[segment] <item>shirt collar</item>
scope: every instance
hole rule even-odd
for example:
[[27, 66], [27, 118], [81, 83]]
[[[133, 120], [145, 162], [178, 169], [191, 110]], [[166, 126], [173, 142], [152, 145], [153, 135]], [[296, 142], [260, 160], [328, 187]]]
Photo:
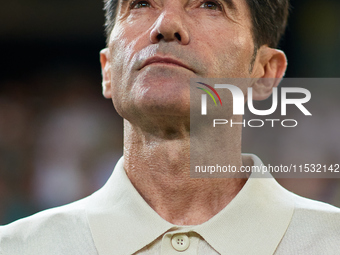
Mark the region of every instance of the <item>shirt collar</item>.
[[98, 191], [89, 197], [87, 208], [87, 216], [94, 241], [99, 255], [114, 254], [133, 254], [173, 227], [173, 225], [163, 219], [146, 203], [133, 186], [127, 176], [123, 167], [123, 157], [118, 162], [108, 182]]
[[[220, 212], [208, 221], [200, 225], [191, 227], [191, 229], [201, 235], [215, 250], [221, 254], [273, 254], [287, 229], [294, 211], [294, 205], [289, 192], [282, 188], [268, 172], [263, 178], [256, 178], [255, 174], [252, 174], [238, 195]], [[165, 232], [178, 227], [161, 218], [143, 199], [130, 182], [123, 168], [123, 158], [121, 158], [115, 168], [112, 175], [104, 187], [88, 198], [87, 215], [92, 234], [97, 250], [100, 255], [112, 254], [112, 250], [117, 254], [133, 254], [152, 242]], [[260, 159], [254, 155], [244, 153], [243, 157], [250, 157], [257, 166], [263, 165]]]
[[[202, 236], [213, 248], [221, 254], [273, 254], [284, 235], [288, 227], [292, 217], [294, 209], [294, 203], [290, 192], [281, 187], [269, 173], [261, 174], [252, 173], [250, 177], [244, 186], [234, 199], [220, 212], [208, 221], [196, 227], [194, 230]], [[243, 154], [243, 157], [251, 157], [255, 166], [263, 166], [263, 164], [257, 156], [250, 154]]]

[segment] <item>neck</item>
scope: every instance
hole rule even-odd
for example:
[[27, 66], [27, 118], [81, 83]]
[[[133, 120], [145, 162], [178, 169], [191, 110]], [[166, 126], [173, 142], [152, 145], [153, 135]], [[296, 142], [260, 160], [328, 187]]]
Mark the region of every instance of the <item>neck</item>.
[[[216, 179], [208, 178], [195, 179], [190, 177], [190, 134], [187, 128], [182, 128], [178, 129], [176, 135], [169, 136], [166, 132], [149, 133], [125, 120], [124, 125], [124, 167], [131, 182], [147, 203], [163, 218], [169, 222], [178, 225], [197, 225], [207, 221], [224, 208], [238, 193], [246, 182], [245, 178], [220, 178]], [[220, 155], [213, 153], [216, 157], [222, 157], [227, 164], [234, 165], [238, 167], [242, 165], [241, 152], [241, 129], [234, 129], [233, 131], [225, 132], [225, 136], [214, 143], [215, 149], [219, 147], [230, 153], [226, 155]]]

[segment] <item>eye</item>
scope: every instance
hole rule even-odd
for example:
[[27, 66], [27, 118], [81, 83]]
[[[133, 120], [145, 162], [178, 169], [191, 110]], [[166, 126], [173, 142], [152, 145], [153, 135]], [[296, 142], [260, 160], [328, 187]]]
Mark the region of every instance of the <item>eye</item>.
[[145, 8], [151, 7], [150, 3], [147, 1], [142, 1], [134, 0], [136, 1], [132, 1], [130, 5], [130, 9], [134, 9]]
[[207, 1], [203, 3], [202, 3], [200, 7], [201, 8], [203, 8], [213, 10], [217, 10], [222, 11], [223, 9], [220, 3], [213, 1]]

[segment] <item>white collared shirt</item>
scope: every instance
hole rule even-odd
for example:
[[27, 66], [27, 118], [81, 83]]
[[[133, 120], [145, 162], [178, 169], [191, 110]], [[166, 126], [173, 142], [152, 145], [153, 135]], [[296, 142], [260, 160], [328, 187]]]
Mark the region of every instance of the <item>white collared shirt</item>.
[[[157, 214], [143, 199], [130, 182], [123, 168], [123, 158], [117, 164], [112, 175], [103, 188], [86, 198], [68, 205], [44, 211], [35, 215], [15, 222], [9, 225], [0, 227], [0, 255], [45, 255], [50, 254], [129, 255], [133, 254], [144, 255], [163, 254], [167, 255], [176, 254], [180, 255], [193, 254], [227, 254], [257, 254], [261, 255], [272, 254], [340, 254], [340, 209], [327, 204], [303, 198], [291, 193], [283, 188], [268, 174], [267, 178], [254, 178], [253, 173], [238, 195], [220, 212], [208, 221], [200, 225], [194, 226], [177, 226], [166, 221]], [[251, 155], [255, 166], [263, 163], [256, 156]]]

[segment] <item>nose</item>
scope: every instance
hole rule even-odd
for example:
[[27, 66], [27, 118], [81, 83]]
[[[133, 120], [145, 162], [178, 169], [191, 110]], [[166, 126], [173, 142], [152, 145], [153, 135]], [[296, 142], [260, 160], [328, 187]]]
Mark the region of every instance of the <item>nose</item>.
[[186, 27], [184, 26], [182, 17], [184, 14], [175, 10], [167, 10], [162, 12], [160, 16], [157, 19], [151, 31], [150, 35], [150, 39], [151, 43], [157, 43], [163, 40], [167, 42], [173, 41], [177, 41], [179, 43], [184, 45], [188, 44], [190, 40], [189, 33]]

